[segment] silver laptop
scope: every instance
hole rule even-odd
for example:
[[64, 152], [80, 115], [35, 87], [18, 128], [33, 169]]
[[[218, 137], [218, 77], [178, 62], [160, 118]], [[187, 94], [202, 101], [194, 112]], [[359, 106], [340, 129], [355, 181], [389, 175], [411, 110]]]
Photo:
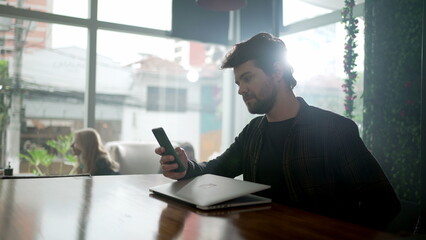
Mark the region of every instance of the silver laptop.
[[269, 188], [271, 186], [262, 184], [239, 180], [215, 175], [209, 174], [205, 174], [192, 179], [177, 181], [149, 188], [150, 191], [154, 193], [189, 203], [200, 209], [205, 210], [224, 208], [250, 205], [266, 203], [270, 203], [271, 199], [251, 194]]

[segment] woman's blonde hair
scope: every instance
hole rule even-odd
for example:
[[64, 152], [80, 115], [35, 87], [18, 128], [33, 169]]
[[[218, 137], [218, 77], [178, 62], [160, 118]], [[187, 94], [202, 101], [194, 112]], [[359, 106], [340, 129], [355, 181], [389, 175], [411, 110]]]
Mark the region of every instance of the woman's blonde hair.
[[84, 172], [91, 173], [89, 174], [94, 174], [96, 170], [96, 162], [101, 156], [106, 160], [105, 164], [112, 170], [116, 172], [119, 170], [119, 164], [111, 158], [109, 154], [104, 148], [101, 138], [99, 134], [95, 129], [91, 128], [84, 128], [74, 132], [74, 141], [78, 148], [81, 152], [78, 157], [80, 161], [83, 165]]

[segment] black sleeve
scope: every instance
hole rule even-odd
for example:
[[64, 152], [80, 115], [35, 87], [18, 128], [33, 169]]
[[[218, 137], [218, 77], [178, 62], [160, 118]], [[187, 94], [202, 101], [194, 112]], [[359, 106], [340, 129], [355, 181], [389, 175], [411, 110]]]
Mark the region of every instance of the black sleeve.
[[200, 163], [193, 161], [188, 161], [188, 168], [187, 173], [184, 179], [195, 177], [204, 174], [213, 174], [233, 178], [243, 173], [244, 155], [247, 147], [248, 137], [255, 127], [258, 125], [262, 118], [259, 117], [252, 120], [242, 131], [235, 139], [235, 140], [225, 152], [216, 158], [208, 161]]
[[385, 229], [390, 222], [400, 211], [400, 202], [394, 190], [376, 159], [367, 148], [359, 135], [358, 129], [356, 125], [353, 121], [347, 121], [337, 134], [339, 154], [339, 158], [338, 162], [341, 173], [341, 177], [347, 190], [352, 198], [359, 203], [359, 210], [354, 217], [360, 224], [379, 229]]

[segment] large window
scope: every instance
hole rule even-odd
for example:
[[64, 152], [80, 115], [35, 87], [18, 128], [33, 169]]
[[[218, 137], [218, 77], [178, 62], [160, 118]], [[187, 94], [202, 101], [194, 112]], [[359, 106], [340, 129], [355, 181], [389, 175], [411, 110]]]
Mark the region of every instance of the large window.
[[[339, 21], [331, 21], [332, 17], [337, 17], [336, 20], [340, 20], [340, 9], [343, 5], [343, 2], [333, 4], [325, 2], [315, 1], [284, 1], [284, 7], [288, 6], [284, 13], [284, 24], [286, 21], [285, 12], [288, 12], [287, 20], [297, 26], [300, 30], [290, 34], [286, 34], [281, 37], [288, 49], [288, 57], [290, 62], [294, 69], [294, 75], [298, 83], [294, 90], [297, 96], [301, 96], [310, 104], [316, 106], [344, 115], [344, 102], [345, 96], [342, 87], [345, 77], [343, 64], [344, 58], [344, 50], [346, 33], [343, 24]], [[359, 18], [357, 39], [357, 67], [358, 77], [355, 89], [357, 97], [355, 101], [354, 119], [360, 128], [362, 125], [362, 108], [363, 82], [364, 40], [363, 18]], [[330, 13], [334, 11], [334, 16], [329, 14], [323, 22], [333, 22], [326, 25], [318, 27], [311, 27], [309, 20], [295, 23], [290, 20], [293, 15], [295, 19], [310, 19], [314, 17], [321, 19], [320, 13]], [[298, 8], [299, 4], [306, 6], [306, 8]], [[306, 11], [296, 11], [296, 9], [306, 9]]]
[[[295, 0], [283, 1], [283, 2], [283, 25], [287, 25], [304, 20], [308, 19], [328, 13], [333, 11], [327, 4], [322, 1], [317, 1]], [[332, 1], [326, 1], [329, 3]]]
[[[13, 18], [1, 17], [2, 21], [10, 24], [0, 33], [1, 43], [1, 61], [6, 63], [8, 70], [2, 77], [1, 81], [2, 89], [2, 113], [10, 113], [2, 116], [1, 134], [2, 158], [7, 156], [9, 161], [19, 158], [20, 153], [24, 154], [35, 148], [48, 148], [47, 141], [69, 133], [71, 129], [81, 128], [83, 124], [84, 112], [81, 107], [84, 101], [83, 94], [85, 88], [87, 57], [85, 46], [79, 43], [79, 39], [87, 39], [87, 32], [81, 28]], [[61, 34], [55, 34], [55, 28], [59, 28], [73, 35], [73, 38], [61, 38]], [[23, 160], [22, 169], [29, 169], [28, 162]]]
[[[39, 166], [45, 174], [67, 173], [70, 167], [63, 164], [64, 158], [47, 141], [60, 139], [78, 129], [86, 127], [86, 120], [92, 113], [96, 119], [92, 126], [98, 130], [104, 143], [111, 141], [155, 141], [150, 129], [161, 126], [165, 128], [171, 140], [176, 143], [190, 142], [194, 147], [196, 160], [205, 161], [213, 154], [221, 151], [222, 105], [222, 71], [217, 67], [226, 47], [168, 38], [171, 25], [171, 0], [153, 1], [132, 1], [122, 2], [98, 1], [98, 14], [99, 22], [87, 21], [89, 5], [88, 1], [17, 1], [0, 2], [0, 14], [0, 23], [1, 111], [1, 168], [10, 162], [16, 173], [33, 172], [34, 168], [22, 155], [30, 156], [29, 152], [39, 148], [47, 151], [41, 154], [55, 155], [50, 169]], [[16, 11], [16, 16], [7, 16], [16, 9], [22, 9], [26, 12]], [[88, 92], [95, 98], [93, 102], [86, 96]], [[94, 105], [95, 112], [90, 112], [89, 105]], [[96, 64], [90, 62], [95, 54]], [[27, 9], [42, 12], [37, 14]], [[90, 79], [96, 73], [96, 79]]]
[[[344, 77], [343, 64], [344, 45], [345, 33], [342, 24], [337, 23], [333, 24], [282, 37], [289, 50], [289, 59], [294, 69], [294, 76], [299, 81], [294, 90], [296, 94], [302, 96], [310, 104], [324, 108], [343, 115], [344, 109], [344, 100], [345, 96], [342, 87]], [[357, 59], [358, 72], [359, 76], [357, 80], [356, 90], [358, 97], [356, 100], [355, 112], [354, 114], [358, 123], [362, 122], [362, 101], [360, 98], [363, 92], [363, 41], [358, 41], [358, 49], [359, 55]], [[363, 39], [362, 30], [358, 35], [358, 39]], [[359, 25], [362, 27], [362, 20]]]
[[[31, 171], [22, 155], [35, 148], [45, 148], [49, 154], [57, 153], [46, 143], [86, 126], [97, 128], [105, 144], [110, 141], [155, 141], [150, 129], [163, 126], [174, 143], [189, 142], [194, 146], [196, 160], [206, 161], [224, 150], [253, 115], [249, 114], [233, 86], [231, 70], [219, 71], [219, 64], [229, 46], [224, 46], [171, 38], [171, 16], [172, 0], [147, 1], [117, 1], [97, 0], [96, 19], [90, 19], [90, 9], [96, 5], [88, 0], [69, 1], [55, 0], [8, 0], [0, 2], [0, 54], [1, 152], [0, 167], [4, 167], [9, 160], [17, 173]], [[339, 17], [330, 20], [330, 16], [339, 15], [339, 6], [328, 6], [320, 1], [284, 1], [284, 26], [281, 37], [287, 45], [298, 83], [295, 91], [311, 104], [341, 113], [343, 108], [342, 71], [344, 36]], [[359, 71], [362, 75], [362, 29], [359, 30]], [[318, 26], [316, 19], [322, 19], [322, 13], [327, 17], [323, 24]], [[60, 162], [65, 157], [56, 155], [54, 162]], [[360, 82], [358, 96], [362, 96], [362, 77]]]
[[138, 26], [148, 28], [164, 30], [171, 30], [172, 0], [122, 0], [118, 1], [104, 0], [98, 0], [98, 16], [99, 20], [104, 21], [117, 23]]
[[86, 18], [88, 17], [89, 1], [91, 0], [74, 0], [70, 1], [58, 0], [1, 0], [0, 5], [6, 5], [13, 6], [19, 8], [26, 9], [30, 9], [34, 11], [44, 12], [74, 17]]

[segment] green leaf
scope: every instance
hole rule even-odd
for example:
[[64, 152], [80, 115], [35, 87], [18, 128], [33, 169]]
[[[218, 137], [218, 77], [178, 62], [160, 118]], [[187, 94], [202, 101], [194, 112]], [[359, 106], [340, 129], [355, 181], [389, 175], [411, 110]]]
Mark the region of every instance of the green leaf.
[[59, 153], [60, 157], [65, 158], [67, 158], [66, 155], [71, 149], [71, 142], [72, 144], [74, 134], [72, 133], [71, 133], [67, 135], [62, 135], [57, 138], [57, 140], [50, 140], [46, 142], [47, 145], [53, 148]]
[[45, 148], [41, 147], [36, 147], [36, 148], [28, 150], [27, 151], [27, 152], [29, 155], [20, 154], [20, 157], [24, 158], [26, 160], [32, 165], [35, 167], [36, 167], [40, 164], [41, 164], [46, 167], [47, 167], [52, 163], [55, 156], [48, 153], [48, 152]]

